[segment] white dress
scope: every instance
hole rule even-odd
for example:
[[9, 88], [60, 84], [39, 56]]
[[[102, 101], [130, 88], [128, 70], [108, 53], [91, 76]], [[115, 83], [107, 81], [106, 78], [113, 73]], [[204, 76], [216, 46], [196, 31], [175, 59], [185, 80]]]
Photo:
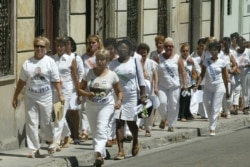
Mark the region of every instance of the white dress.
[[[137, 105], [138, 94], [139, 86], [145, 86], [143, 71], [142, 67], [141, 62], [135, 61], [139, 59], [137, 59], [130, 57], [128, 61], [124, 63], [120, 63], [117, 59], [111, 62], [109, 66], [109, 68], [115, 72], [118, 76], [120, 80], [121, 88], [123, 93], [123, 97], [121, 113], [120, 115], [116, 113], [115, 114], [115, 119], [119, 119], [119, 118], [123, 120], [134, 121], [137, 119], [136, 111], [134, 109]], [[138, 84], [137, 82], [138, 79]]]

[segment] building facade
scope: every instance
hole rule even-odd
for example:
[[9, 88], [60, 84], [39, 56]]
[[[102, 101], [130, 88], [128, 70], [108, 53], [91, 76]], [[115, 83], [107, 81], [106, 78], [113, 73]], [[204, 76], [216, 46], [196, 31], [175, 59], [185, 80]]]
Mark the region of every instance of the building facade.
[[35, 36], [45, 36], [49, 38], [52, 43], [49, 54], [54, 54], [53, 41], [57, 35], [68, 35], [73, 37], [77, 44], [77, 53], [81, 55], [85, 52], [86, 37], [90, 34], [97, 34], [103, 39], [110, 37], [114, 37], [120, 39], [127, 36], [136, 39], [138, 43], [143, 42], [148, 43], [152, 50], [155, 50], [154, 41], [154, 37], [158, 34], [174, 38], [177, 53], [179, 51], [179, 47], [182, 43], [189, 42], [193, 50], [196, 46], [197, 40], [201, 37], [214, 36], [218, 38], [229, 35], [233, 32], [238, 32], [249, 41], [250, 28], [249, 14], [250, 12], [250, 2], [247, 0], [175, 0], [10, 0], [2, 0], [0, 3], [0, 94], [0, 151], [14, 149], [25, 146], [25, 130], [24, 125], [25, 114], [22, 93], [19, 98], [19, 104], [16, 110], [13, 109], [11, 103], [16, 84], [20, 71], [22, 65], [25, 60], [33, 55], [33, 40]]

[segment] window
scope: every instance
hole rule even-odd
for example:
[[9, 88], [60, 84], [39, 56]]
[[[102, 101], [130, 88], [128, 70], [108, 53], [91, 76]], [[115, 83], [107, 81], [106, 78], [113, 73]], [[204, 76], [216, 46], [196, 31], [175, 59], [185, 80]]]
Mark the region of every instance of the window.
[[128, 8], [127, 15], [127, 36], [136, 40], [137, 42], [138, 38], [138, 1], [132, 0], [128, 0], [127, 5], [127, 10]]
[[158, 0], [158, 34], [160, 34], [166, 36], [167, 36], [167, 2], [164, 0]]
[[10, 30], [11, 30], [10, 25], [11, 12], [10, 11], [10, 3], [12, 3], [8, 0], [0, 0], [0, 77], [3, 76], [9, 75], [11, 71], [11, 63], [10, 44], [10, 39], [11, 35]]
[[232, 15], [232, 0], [228, 0], [227, 3], [227, 15]]

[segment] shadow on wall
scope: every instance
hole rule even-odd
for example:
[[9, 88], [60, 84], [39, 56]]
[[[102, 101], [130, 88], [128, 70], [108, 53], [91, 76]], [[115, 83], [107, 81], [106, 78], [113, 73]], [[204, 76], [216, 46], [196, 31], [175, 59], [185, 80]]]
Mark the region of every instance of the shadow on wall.
[[25, 141], [26, 133], [25, 129], [25, 125], [24, 125], [22, 130], [20, 134], [20, 130], [18, 128], [18, 135], [17, 133], [18, 140], [18, 144], [19, 148], [22, 147], [23, 147], [23, 142], [25, 142], [25, 146], [27, 146], [26, 142]]

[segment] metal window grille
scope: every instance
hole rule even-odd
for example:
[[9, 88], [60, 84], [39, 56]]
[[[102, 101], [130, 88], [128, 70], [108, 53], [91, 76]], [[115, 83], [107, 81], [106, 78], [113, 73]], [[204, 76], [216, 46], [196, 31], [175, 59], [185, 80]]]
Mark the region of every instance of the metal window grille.
[[0, 0], [0, 77], [3, 76], [9, 75], [11, 70], [11, 63], [10, 46], [10, 19], [11, 15], [10, 10], [10, 1], [8, 0]]
[[231, 15], [232, 13], [232, 2], [233, 1], [229, 0], [227, 2], [227, 15]]
[[127, 5], [127, 10], [128, 8], [127, 15], [127, 36], [136, 40], [138, 40], [138, 1], [132, 0], [128, 0]]
[[165, 0], [158, 0], [158, 34], [164, 35], [167, 36], [167, 4]]
[[43, 15], [42, 8], [42, 0], [35, 0], [35, 36], [42, 36], [44, 32], [43, 24], [42, 19], [42, 13]]

